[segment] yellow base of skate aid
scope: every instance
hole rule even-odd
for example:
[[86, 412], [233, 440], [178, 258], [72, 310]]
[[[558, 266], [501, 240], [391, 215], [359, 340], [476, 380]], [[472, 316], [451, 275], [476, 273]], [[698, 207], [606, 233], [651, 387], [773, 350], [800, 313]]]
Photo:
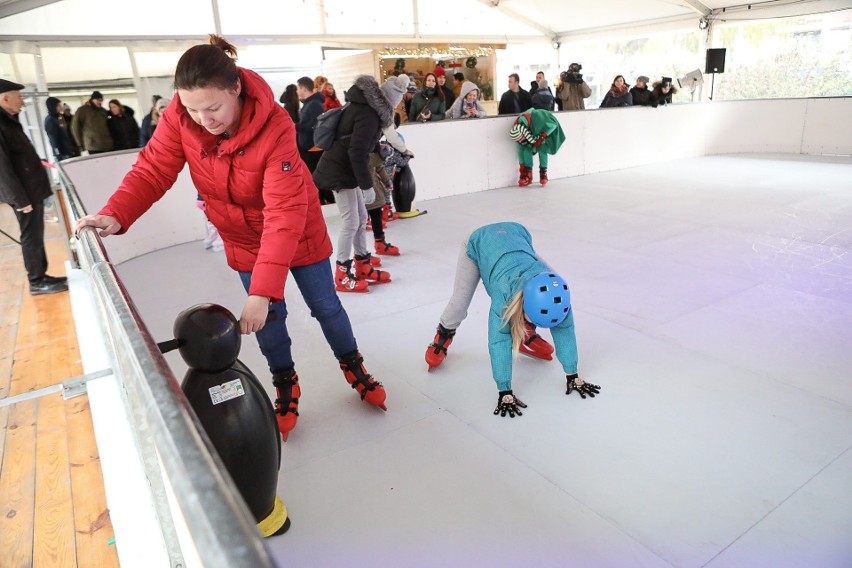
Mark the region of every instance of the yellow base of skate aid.
[[274, 535], [278, 530], [282, 528], [287, 520], [287, 512], [286, 507], [280, 497], [276, 496], [273, 510], [266, 518], [257, 523], [257, 526], [263, 537], [268, 537]]

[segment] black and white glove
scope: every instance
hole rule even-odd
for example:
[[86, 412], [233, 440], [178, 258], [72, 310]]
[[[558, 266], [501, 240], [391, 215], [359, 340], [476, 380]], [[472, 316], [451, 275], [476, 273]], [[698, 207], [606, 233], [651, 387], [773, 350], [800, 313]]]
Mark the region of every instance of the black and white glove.
[[574, 391], [578, 392], [584, 400], [587, 396], [594, 398], [596, 394], [599, 394], [601, 387], [584, 381], [576, 374], [569, 375], [566, 375], [567, 385], [566, 395], [570, 395]]
[[363, 196], [365, 205], [369, 205], [373, 203], [376, 199], [376, 194], [374, 189], [375, 188], [371, 187], [367, 189], [362, 189]]
[[527, 408], [527, 405], [518, 398], [512, 394], [512, 390], [505, 391], [500, 391], [498, 397], [498, 404], [494, 411], [494, 415], [499, 415], [503, 418], [508, 413], [511, 418], [514, 418], [516, 414], [521, 417], [523, 414], [519, 408]]

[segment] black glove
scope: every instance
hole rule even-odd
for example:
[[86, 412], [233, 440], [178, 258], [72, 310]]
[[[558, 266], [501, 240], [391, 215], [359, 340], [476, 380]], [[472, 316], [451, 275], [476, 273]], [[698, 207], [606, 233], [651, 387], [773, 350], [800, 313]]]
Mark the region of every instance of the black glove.
[[576, 374], [566, 375], [567, 385], [566, 395], [570, 395], [572, 391], [577, 391], [584, 400], [588, 396], [594, 398], [600, 391], [600, 386], [585, 382]]
[[521, 417], [523, 414], [519, 408], [527, 408], [527, 405], [522, 402], [522, 401], [512, 394], [512, 390], [507, 390], [505, 391], [500, 391], [498, 397], [498, 404], [494, 411], [494, 415], [498, 415], [505, 417], [508, 411], [511, 418], [514, 418], [516, 414]]

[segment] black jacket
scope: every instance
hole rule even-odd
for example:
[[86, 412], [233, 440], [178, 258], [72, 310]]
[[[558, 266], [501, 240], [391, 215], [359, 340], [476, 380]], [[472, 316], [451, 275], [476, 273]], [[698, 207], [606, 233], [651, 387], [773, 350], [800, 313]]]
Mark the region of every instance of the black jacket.
[[544, 110], [553, 111], [555, 106], [553, 95], [549, 88], [543, 89], [539, 88], [531, 97], [533, 108]]
[[[76, 155], [76, 150], [70, 134], [68, 130], [60, 121], [60, 115], [55, 109], [56, 104], [55, 102], [52, 110], [48, 103], [48, 116], [45, 116], [44, 127], [50, 141], [55, 159], [60, 160], [70, 158]], [[58, 99], [53, 98], [49, 98], [48, 101], [54, 100], [58, 102]]]
[[507, 114], [517, 114], [525, 111], [532, 107], [532, 102], [530, 93], [522, 88], [520, 88], [517, 94], [520, 110], [521, 111], [515, 111], [514, 100], [515, 94], [510, 90], [506, 91], [501, 97], [498, 107], [498, 114], [502, 115]]
[[633, 102], [633, 106], [651, 106], [651, 91], [646, 87], [640, 89], [634, 85], [629, 91], [632, 96]]
[[17, 116], [9, 115], [4, 109], [0, 109], [0, 201], [7, 203], [18, 209], [40, 202], [52, 194], [49, 177], [31, 142], [24, 132]]
[[445, 108], [448, 109], [452, 106], [456, 98], [452, 88], [448, 87], [446, 84], [440, 87], [444, 94], [445, 100]]
[[127, 114], [118, 115], [114, 115], [110, 113], [107, 124], [113, 141], [113, 150], [120, 150], [130, 149], [139, 147], [140, 129], [133, 117]]
[[324, 106], [324, 97], [320, 92], [316, 92], [305, 100], [300, 115], [300, 121], [296, 123], [297, 137], [297, 146], [302, 151], [306, 151], [314, 146], [313, 133], [316, 123], [318, 117], [325, 111]]
[[331, 148], [324, 152], [313, 175], [315, 183], [320, 190], [338, 190], [355, 188], [368, 189], [373, 187], [369, 164], [369, 154], [373, 152], [382, 134], [382, 129], [392, 124], [394, 111], [375, 79], [369, 76], [364, 75], [357, 77], [354, 85], [347, 92], [347, 100], [350, 104], [343, 113], [338, 126], [337, 137]]

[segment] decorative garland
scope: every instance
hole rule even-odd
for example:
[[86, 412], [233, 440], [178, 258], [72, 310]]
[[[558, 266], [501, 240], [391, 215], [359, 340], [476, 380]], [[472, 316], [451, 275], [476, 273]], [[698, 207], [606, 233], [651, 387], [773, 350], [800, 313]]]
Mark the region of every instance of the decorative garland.
[[473, 56], [470, 57], [466, 59], [465, 65], [467, 68], [472, 69], [476, 67], [477, 63], [477, 58]]
[[394, 69], [394, 70], [398, 72], [402, 72], [405, 68], [405, 60], [404, 58], [400, 58], [395, 62]]

